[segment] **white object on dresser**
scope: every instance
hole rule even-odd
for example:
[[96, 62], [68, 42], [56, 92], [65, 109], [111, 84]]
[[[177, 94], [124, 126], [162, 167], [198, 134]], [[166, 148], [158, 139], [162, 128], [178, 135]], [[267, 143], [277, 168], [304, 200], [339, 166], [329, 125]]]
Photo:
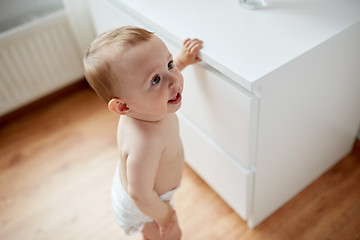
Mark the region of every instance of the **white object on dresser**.
[[136, 25], [155, 31], [167, 44], [172, 51], [177, 51], [185, 37], [197, 37], [205, 41], [201, 56], [204, 63], [184, 69], [185, 85], [183, 104], [179, 117], [187, 161], [199, 174], [253, 228], [349, 152], [357, 135], [360, 121], [360, 70], [358, 66], [360, 59], [360, 2], [328, 0], [305, 1], [297, 0], [288, 3], [274, 0], [269, 3], [269, 7], [256, 11], [249, 11], [241, 7], [236, 0], [217, 1], [165, 0], [110, 0], [102, 1], [90, 0], [90, 8], [97, 33], [123, 25]]

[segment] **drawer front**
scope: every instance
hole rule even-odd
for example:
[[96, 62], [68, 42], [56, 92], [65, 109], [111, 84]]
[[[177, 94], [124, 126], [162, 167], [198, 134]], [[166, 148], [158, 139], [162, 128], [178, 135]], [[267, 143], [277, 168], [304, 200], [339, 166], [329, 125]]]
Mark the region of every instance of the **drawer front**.
[[180, 111], [195, 124], [198, 128], [215, 141], [232, 156], [247, 167], [251, 165], [250, 158], [250, 144], [252, 140], [250, 134], [255, 134], [254, 128], [256, 123], [253, 116], [257, 110], [257, 101], [254, 96], [237, 86], [232, 84], [226, 77], [215, 71], [207, 69], [201, 65], [190, 66], [183, 71], [184, 79], [183, 104]]
[[248, 198], [250, 195], [249, 193], [251, 189], [251, 173], [250, 169], [244, 168], [238, 163], [227, 156], [223, 152], [216, 144], [198, 132], [188, 119], [181, 114], [178, 114], [179, 117], [181, 137], [183, 141], [186, 161], [237, 213], [244, 219], [246, 220], [248, 216], [249, 202]]

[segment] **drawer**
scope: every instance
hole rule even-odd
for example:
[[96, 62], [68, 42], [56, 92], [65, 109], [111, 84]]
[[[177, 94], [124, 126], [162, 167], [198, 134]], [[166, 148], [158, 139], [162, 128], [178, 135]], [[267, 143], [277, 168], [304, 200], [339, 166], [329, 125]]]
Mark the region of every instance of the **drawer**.
[[248, 216], [249, 202], [250, 192], [252, 188], [252, 172], [250, 169], [241, 167], [239, 163], [235, 161], [225, 154], [220, 147], [200, 133], [185, 116], [180, 113], [178, 113], [180, 125], [180, 132], [184, 147], [186, 162], [221, 196], [242, 218], [246, 220]]
[[257, 98], [216, 71], [208, 69], [199, 64], [190, 66], [183, 71], [184, 79], [183, 104], [180, 111], [198, 127], [202, 131], [216, 142], [229, 154], [235, 158], [242, 164], [248, 167], [251, 166], [251, 151], [255, 152], [250, 148], [256, 145], [254, 141], [256, 134], [256, 130]]

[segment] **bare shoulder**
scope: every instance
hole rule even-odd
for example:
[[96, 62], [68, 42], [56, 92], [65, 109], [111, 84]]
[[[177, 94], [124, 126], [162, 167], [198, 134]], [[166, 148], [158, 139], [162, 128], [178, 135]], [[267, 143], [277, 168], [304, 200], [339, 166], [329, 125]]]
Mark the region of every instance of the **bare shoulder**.
[[124, 118], [119, 121], [117, 136], [119, 149], [119, 150], [129, 152], [140, 152], [149, 154], [149, 151], [156, 155], [156, 152], [161, 152], [162, 150], [160, 125], [155, 123], [140, 121], [135, 120], [130, 118]]

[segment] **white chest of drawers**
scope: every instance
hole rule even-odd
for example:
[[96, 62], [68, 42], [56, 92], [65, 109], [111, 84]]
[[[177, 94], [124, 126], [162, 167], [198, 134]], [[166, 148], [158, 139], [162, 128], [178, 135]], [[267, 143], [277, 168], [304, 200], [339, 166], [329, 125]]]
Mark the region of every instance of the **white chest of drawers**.
[[253, 228], [350, 151], [360, 124], [360, 16], [360, 2], [327, 0], [305, 1], [296, 0], [287, 3], [273, 0], [267, 9], [252, 11], [242, 9], [236, 0], [217, 1], [163, 0], [108, 0], [102, 1], [90, 0], [89, 4], [96, 31], [100, 32], [124, 25], [138, 25], [154, 31], [167, 43], [170, 50], [176, 51], [185, 37], [197, 37], [205, 41], [201, 56], [204, 63], [189, 67], [183, 71], [185, 82], [183, 106], [179, 113], [186, 160], [213, 189]]

